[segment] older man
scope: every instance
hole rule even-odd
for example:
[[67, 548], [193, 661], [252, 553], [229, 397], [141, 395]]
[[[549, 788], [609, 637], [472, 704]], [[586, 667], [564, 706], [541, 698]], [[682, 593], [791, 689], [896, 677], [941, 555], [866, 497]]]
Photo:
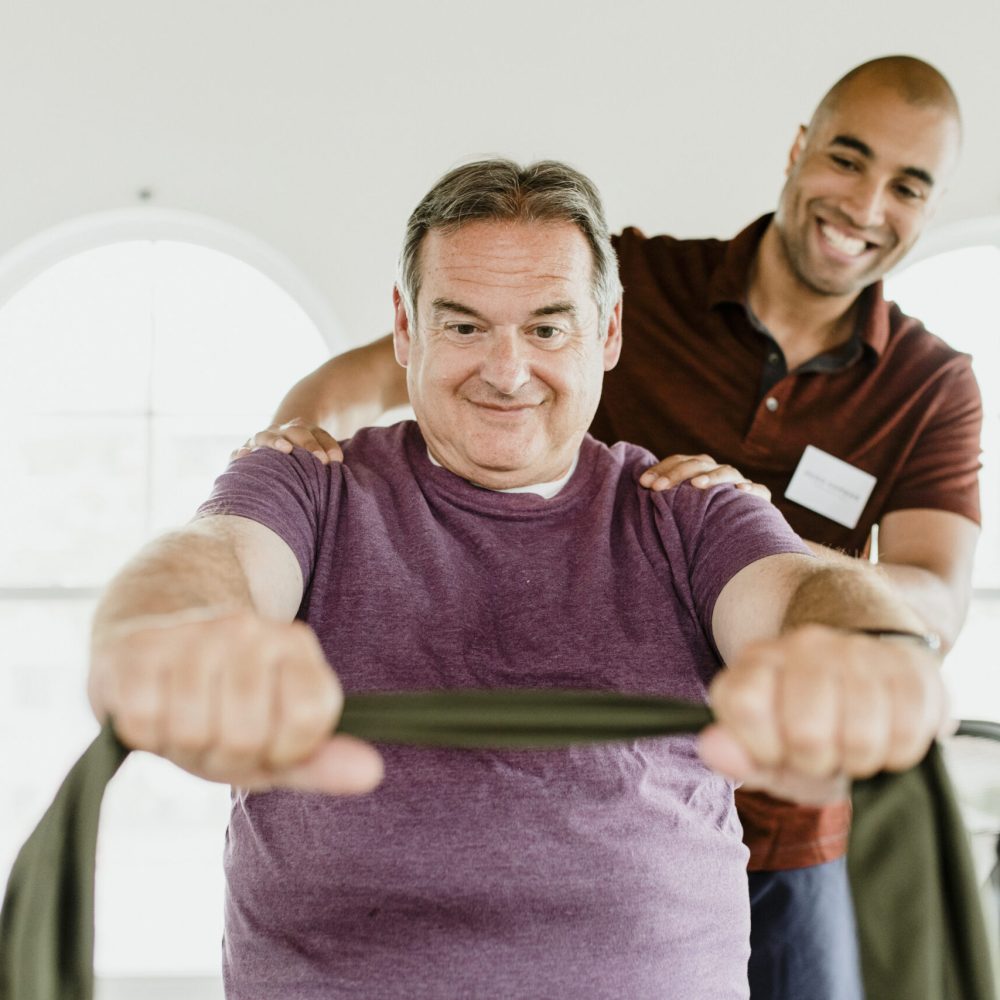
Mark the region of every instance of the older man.
[[[947, 646], [954, 641], [965, 615], [979, 516], [977, 477], [981, 407], [969, 357], [952, 350], [883, 298], [879, 279], [906, 254], [933, 215], [957, 160], [961, 129], [957, 100], [939, 71], [913, 57], [893, 56], [866, 62], [835, 83], [795, 138], [776, 215], [760, 218], [731, 241], [649, 238], [632, 228], [615, 238], [622, 279], [629, 295], [623, 361], [609, 377], [591, 430], [602, 441], [630, 440], [669, 458], [642, 480], [658, 490], [693, 476], [696, 486], [746, 476], [765, 486], [796, 531], [816, 545], [862, 555], [873, 525], [880, 525], [881, 569]], [[752, 984], [758, 1000], [857, 1000], [860, 988], [844, 861], [849, 813], [846, 802], [810, 809], [743, 793], [737, 797], [750, 857], [753, 928]], [[342, 434], [406, 398], [406, 386], [387, 339], [332, 360], [297, 386], [281, 405], [273, 428], [256, 436], [256, 444], [305, 445], [325, 460], [337, 445], [313, 423]], [[731, 465], [715, 470], [704, 451]]]
[[[817, 561], [771, 505], [729, 487], [655, 493], [637, 485], [650, 454], [630, 445], [604, 446], [585, 434], [620, 348], [620, 286], [599, 200], [590, 182], [562, 164], [485, 161], [449, 173], [411, 215], [395, 295], [395, 348], [418, 420], [361, 432], [345, 445], [344, 465], [262, 451], [231, 465], [192, 525], [155, 543], [112, 582], [95, 619], [91, 693], [97, 714], [111, 713], [125, 742], [163, 754], [195, 773], [237, 785], [227, 847], [225, 974], [229, 998], [428, 997], [746, 998], [749, 927], [745, 861], [729, 776], [779, 792], [827, 787], [832, 778], [906, 766], [918, 760], [941, 723], [943, 699], [934, 656], [924, 647], [918, 619], [869, 571]], [[690, 739], [658, 739], [561, 751], [492, 753], [385, 748], [382, 786], [363, 797], [318, 796], [302, 790], [363, 791], [378, 783], [382, 766], [373, 748], [332, 734], [339, 712], [338, 677], [347, 690], [486, 687], [615, 689], [713, 700], [719, 724], [703, 738], [700, 759]], [[850, 629], [909, 633], [882, 640]]]

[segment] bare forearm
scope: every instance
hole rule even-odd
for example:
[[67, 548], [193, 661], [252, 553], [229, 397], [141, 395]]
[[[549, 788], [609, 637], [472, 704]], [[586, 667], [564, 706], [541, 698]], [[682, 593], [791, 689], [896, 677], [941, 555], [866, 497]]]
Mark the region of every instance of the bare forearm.
[[305, 423], [320, 426], [337, 439], [348, 438], [360, 428], [372, 424], [386, 411], [408, 402], [405, 372], [395, 361], [391, 335], [331, 359], [296, 384], [283, 399], [274, 416], [272, 424], [279, 425], [296, 418]]
[[960, 632], [965, 620], [971, 595], [968, 588], [959, 588], [961, 593], [930, 571], [920, 567], [883, 562], [878, 563], [879, 571], [890, 580], [902, 598], [923, 620], [927, 628], [938, 634], [941, 639], [942, 649], [946, 651], [952, 647]]
[[96, 610], [93, 625], [93, 632], [96, 638], [107, 629], [141, 617], [215, 608], [248, 609], [253, 607], [251, 592], [234, 544], [190, 526], [182, 530], [159, 538], [141, 551], [115, 576], [102, 595]]
[[895, 588], [873, 566], [843, 557], [817, 567], [798, 584], [789, 601], [782, 628], [788, 629], [807, 624], [819, 624], [842, 628], [863, 628], [923, 631], [928, 627], [921, 618], [902, 598]]
[[867, 563], [843, 557], [829, 561], [790, 554], [761, 560], [738, 573], [719, 596], [712, 620], [717, 644], [727, 664], [713, 682], [710, 694], [718, 725], [702, 754], [706, 762], [732, 777], [782, 797], [805, 798], [832, 790], [826, 786], [809, 789], [809, 781], [841, 776], [864, 777], [882, 769], [901, 770], [918, 761], [942, 725], [946, 705], [937, 656], [921, 642], [885, 642], [865, 631], [923, 633], [926, 627], [883, 575]]
[[98, 608], [92, 640], [88, 695], [98, 719], [112, 718], [117, 735], [128, 746], [157, 753], [200, 777], [253, 789], [280, 785], [337, 793], [367, 792], [381, 779], [382, 763], [375, 750], [349, 737], [331, 736], [343, 703], [339, 685], [312, 630], [290, 617], [301, 598], [301, 579], [294, 554], [266, 528], [240, 518], [222, 515], [197, 522], [148, 546], [112, 580]]
[[[88, 695], [95, 713], [100, 719], [113, 710], [124, 672], [130, 675], [143, 669], [137, 653], [135, 661], [119, 664], [106, 654], [130, 634], [146, 626], [161, 628], [201, 617], [208, 618], [253, 607], [251, 592], [234, 548], [225, 538], [217, 538], [191, 525], [184, 529], [157, 539], [137, 554], [111, 581], [99, 601], [92, 624]], [[117, 665], [118, 680], [111, 679]]]
[[875, 565], [812, 542], [807, 542], [816, 554], [843, 566], [854, 564], [875, 572], [884, 579], [889, 581], [898, 595], [922, 622], [922, 628], [931, 630], [940, 637], [943, 651], [947, 651], [955, 642], [966, 617], [970, 595], [968, 585], [955, 583], [949, 584], [937, 574], [923, 567], [882, 561]]

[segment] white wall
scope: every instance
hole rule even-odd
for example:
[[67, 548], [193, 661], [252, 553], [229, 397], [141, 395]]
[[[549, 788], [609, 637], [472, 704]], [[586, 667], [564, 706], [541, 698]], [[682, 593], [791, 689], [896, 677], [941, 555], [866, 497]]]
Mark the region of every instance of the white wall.
[[965, 159], [940, 216], [941, 222], [1000, 211], [1000, 136], [993, 102], [1000, 89], [1000, 4], [995, 0], [897, 0], [835, 5], [817, 0], [737, 2], [511, 0], [489, 4], [466, 0], [373, 0], [352, 4], [333, 0], [6, 0], [0, 7], [0, 83], [3, 148], [0, 167], [0, 255], [36, 232], [83, 214], [135, 206], [141, 189], [153, 191], [151, 205], [212, 215], [273, 245], [318, 289], [354, 341], [386, 329], [395, 257], [405, 216], [438, 174], [473, 154], [566, 158], [592, 175], [604, 192], [612, 225], [639, 224], [648, 231], [728, 235], [773, 204], [794, 128], [842, 71], [869, 57], [899, 51], [922, 55], [942, 68], [958, 91], [968, 120]]

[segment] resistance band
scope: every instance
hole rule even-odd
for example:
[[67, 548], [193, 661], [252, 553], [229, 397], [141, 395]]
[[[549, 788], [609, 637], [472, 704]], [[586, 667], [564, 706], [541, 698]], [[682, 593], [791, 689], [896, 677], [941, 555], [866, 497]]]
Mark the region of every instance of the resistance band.
[[[935, 744], [920, 765], [902, 774], [884, 774], [853, 784], [854, 818], [848, 857], [867, 1000], [996, 1000], [982, 913], [966, 834], [939, 748]], [[129, 753], [106, 725], [69, 773], [52, 804], [19, 853], [10, 875], [0, 917], [0, 996], [6, 1000], [93, 1000], [95, 854], [101, 800], [106, 786]], [[348, 695], [338, 730], [372, 741], [468, 748], [535, 748], [696, 732], [713, 720], [708, 707], [654, 697], [631, 697], [605, 692], [488, 691]]]

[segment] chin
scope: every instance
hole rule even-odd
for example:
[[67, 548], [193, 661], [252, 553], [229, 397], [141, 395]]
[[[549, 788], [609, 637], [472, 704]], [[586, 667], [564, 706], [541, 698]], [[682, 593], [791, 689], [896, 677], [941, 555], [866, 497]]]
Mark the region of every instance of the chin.
[[839, 297], [860, 293], [863, 289], [880, 278], [883, 272], [874, 267], [849, 274], [836, 273], [830, 274], [828, 269], [824, 268], [801, 267], [797, 269], [800, 281], [815, 293], [826, 296]]

